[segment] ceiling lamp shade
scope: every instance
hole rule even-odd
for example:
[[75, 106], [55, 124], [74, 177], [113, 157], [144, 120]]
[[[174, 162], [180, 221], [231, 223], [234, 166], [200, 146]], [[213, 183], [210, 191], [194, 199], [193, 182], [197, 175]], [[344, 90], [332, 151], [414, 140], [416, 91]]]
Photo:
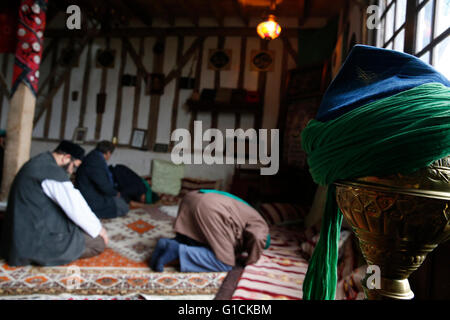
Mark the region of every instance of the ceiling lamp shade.
[[275, 17], [273, 14], [269, 14], [267, 21], [261, 22], [257, 27], [257, 32], [259, 36], [263, 39], [269, 40], [273, 40], [279, 36], [281, 32], [281, 28], [279, 24], [275, 21]]

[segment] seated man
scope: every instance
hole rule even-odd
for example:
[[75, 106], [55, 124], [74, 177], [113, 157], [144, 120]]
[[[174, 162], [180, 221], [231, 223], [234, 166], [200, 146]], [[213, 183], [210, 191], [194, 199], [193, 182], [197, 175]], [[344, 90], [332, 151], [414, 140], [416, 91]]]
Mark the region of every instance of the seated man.
[[104, 249], [108, 242], [107, 233], [78, 190], [74, 188], [69, 176], [80, 164], [85, 152], [80, 146], [63, 140], [53, 152], [44, 152], [30, 159], [19, 171], [14, 179], [10, 190], [2, 235], [1, 247], [2, 255], [11, 266], [20, 266], [34, 264], [47, 266], [67, 264], [77, 259], [90, 257], [101, 253]]
[[268, 225], [259, 213], [244, 201], [228, 193], [212, 190], [201, 190], [188, 193], [181, 202], [177, 218], [174, 223], [174, 230], [178, 235], [173, 239], [160, 238], [151, 258], [150, 265], [152, 269], [158, 272], [162, 272], [165, 264], [178, 259], [180, 264], [180, 271], [185, 272], [199, 272], [230, 271], [241, 259], [244, 264], [254, 264], [259, 258], [264, 248], [268, 247], [270, 240]]
[[114, 143], [107, 141], [102, 141], [97, 144], [96, 148], [89, 153], [85, 158], [76, 175], [76, 186], [84, 197], [94, 213], [100, 218], [113, 218], [123, 216], [129, 211], [129, 207], [125, 200], [121, 197], [119, 192], [114, 187], [113, 177], [108, 167], [107, 162], [110, 158], [115, 148]]

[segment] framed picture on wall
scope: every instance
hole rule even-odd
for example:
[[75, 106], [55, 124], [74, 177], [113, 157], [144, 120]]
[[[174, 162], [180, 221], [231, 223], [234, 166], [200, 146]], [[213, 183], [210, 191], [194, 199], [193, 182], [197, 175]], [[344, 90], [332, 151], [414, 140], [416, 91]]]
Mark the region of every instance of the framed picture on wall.
[[134, 128], [133, 131], [130, 144], [131, 147], [139, 149], [143, 149], [146, 141], [147, 131], [148, 130]]
[[87, 128], [85, 127], [79, 127], [75, 128], [73, 136], [73, 142], [78, 144], [82, 144], [84, 143], [86, 138]]

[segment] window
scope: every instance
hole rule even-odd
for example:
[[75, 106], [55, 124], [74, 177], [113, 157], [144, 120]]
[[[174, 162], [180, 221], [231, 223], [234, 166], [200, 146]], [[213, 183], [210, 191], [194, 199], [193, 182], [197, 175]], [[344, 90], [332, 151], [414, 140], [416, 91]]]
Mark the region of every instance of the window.
[[[450, 76], [450, 0], [379, 0], [378, 3], [380, 10], [379, 28], [376, 32], [376, 46], [399, 51], [404, 51], [417, 56], [423, 61], [432, 65], [449, 79]], [[405, 48], [405, 43], [409, 44]]]
[[434, 66], [448, 78], [450, 78], [450, 65], [449, 61], [450, 53], [450, 43], [449, 39], [450, 33], [450, 0], [424, 0], [417, 6], [417, 16], [416, 39], [415, 54], [424, 61]]
[[406, 8], [407, 0], [380, 0], [380, 11], [381, 15], [380, 22], [380, 28], [377, 37], [377, 46], [394, 50], [403, 51], [404, 46], [406, 15]]

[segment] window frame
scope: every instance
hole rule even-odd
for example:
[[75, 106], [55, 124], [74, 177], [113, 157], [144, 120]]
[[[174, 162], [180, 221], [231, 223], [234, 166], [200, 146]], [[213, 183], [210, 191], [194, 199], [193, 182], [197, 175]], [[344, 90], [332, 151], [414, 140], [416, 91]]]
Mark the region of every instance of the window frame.
[[[406, 26], [406, 15], [405, 20], [396, 30], [397, 18], [397, 12], [398, 8], [397, 3], [398, 0], [390, 0], [390, 3], [386, 6], [381, 14], [379, 19], [381, 24], [382, 22], [384, 31], [383, 34], [383, 38], [380, 47], [385, 48], [392, 44], [393, 49], [395, 45], [394, 42], [399, 34], [404, 30], [405, 30]], [[389, 39], [385, 40], [386, 32], [386, 27], [387, 15], [389, 11], [394, 6], [393, 19], [392, 24], [393, 32]], [[375, 44], [377, 47], [378, 43], [378, 34], [374, 38]], [[386, 1], [384, 0], [377, 1], [378, 5], [380, 4], [380, 1]], [[407, 15], [407, 12], [404, 14]]]
[[[405, 22], [396, 30], [397, 8], [397, 0], [391, 0], [391, 1], [380, 14], [379, 23], [383, 23], [383, 36], [382, 43], [378, 43], [380, 29], [374, 29], [371, 44], [383, 48], [387, 48], [392, 42], [392, 47], [395, 50], [394, 42], [399, 33], [401, 33], [404, 29], [404, 45], [403, 52], [414, 55], [419, 58], [429, 53], [429, 58], [427, 62], [433, 66], [434, 60], [434, 49], [450, 35], [450, 27], [445, 30], [439, 35], [435, 36], [436, 30], [436, 22], [437, 0], [407, 0]], [[430, 42], [421, 49], [420, 51], [416, 52], [417, 38], [417, 31], [419, 12], [431, 1], [432, 3], [431, 31]], [[385, 41], [386, 27], [387, 14], [392, 6], [394, 6], [393, 33], [391, 37]], [[381, 1], [388, 1], [386, 0], [375, 0], [375, 4], [380, 6]]]

